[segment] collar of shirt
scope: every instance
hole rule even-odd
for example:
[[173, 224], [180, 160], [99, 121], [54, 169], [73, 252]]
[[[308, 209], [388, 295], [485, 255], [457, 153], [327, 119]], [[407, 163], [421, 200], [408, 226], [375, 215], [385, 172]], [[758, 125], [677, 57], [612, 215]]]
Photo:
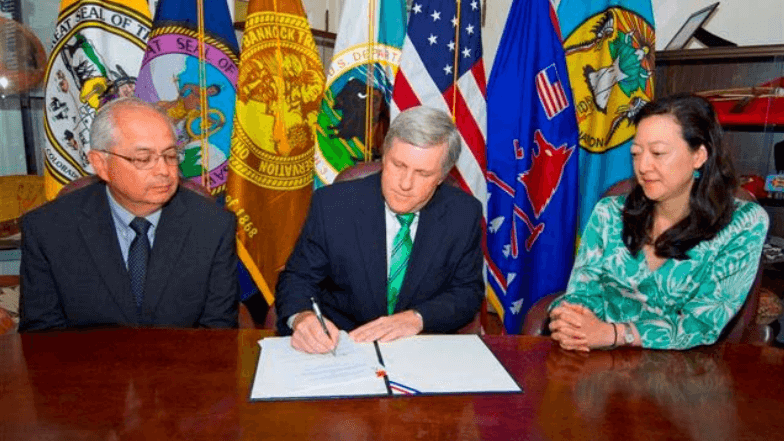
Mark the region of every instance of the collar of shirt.
[[[400, 223], [397, 219], [396, 214], [385, 202], [385, 218], [386, 240], [386, 251], [387, 273], [388, 275], [391, 258], [392, 246], [395, 236], [401, 227]], [[417, 211], [410, 227], [410, 232], [412, 243], [414, 242], [419, 223], [420, 212]]]
[[[112, 217], [124, 260], [127, 266], [128, 250], [136, 234], [130, 226], [131, 222], [136, 216], [120, 205], [113, 197], [107, 185], [106, 191]], [[154, 240], [158, 222], [159, 222], [162, 210], [159, 209], [144, 218], [152, 224], [148, 231], [148, 238], [152, 247]]]

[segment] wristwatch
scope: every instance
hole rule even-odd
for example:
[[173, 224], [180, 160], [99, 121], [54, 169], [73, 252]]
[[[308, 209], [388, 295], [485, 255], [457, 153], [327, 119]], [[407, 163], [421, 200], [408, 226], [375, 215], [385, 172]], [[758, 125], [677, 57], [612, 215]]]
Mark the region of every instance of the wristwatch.
[[623, 325], [624, 329], [624, 341], [626, 345], [630, 345], [634, 342], [635, 338], [630, 325], [628, 323], [624, 323]]

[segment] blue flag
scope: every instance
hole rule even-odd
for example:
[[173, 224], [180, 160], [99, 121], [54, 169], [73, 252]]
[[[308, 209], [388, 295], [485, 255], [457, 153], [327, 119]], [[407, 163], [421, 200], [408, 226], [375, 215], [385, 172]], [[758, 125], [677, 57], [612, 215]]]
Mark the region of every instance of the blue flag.
[[562, 45], [552, 21], [549, 0], [514, 0], [510, 10], [488, 84], [488, 138], [487, 151], [488, 219], [487, 246], [490, 257], [488, 264], [489, 300], [502, 316], [506, 332], [512, 334], [520, 332], [523, 317], [532, 304], [541, 297], [565, 289], [574, 259], [576, 229], [577, 177], [577, 121]]
[[604, 191], [616, 182], [633, 176], [630, 153], [630, 142], [635, 133], [633, 118], [643, 105], [653, 99], [653, 83], [655, 43], [653, 14], [650, 0], [604, 0], [587, 2], [583, 0], [561, 0], [558, 9], [558, 18], [563, 36], [566, 56], [580, 131], [579, 161], [580, 165], [580, 229], [584, 228], [594, 206]]

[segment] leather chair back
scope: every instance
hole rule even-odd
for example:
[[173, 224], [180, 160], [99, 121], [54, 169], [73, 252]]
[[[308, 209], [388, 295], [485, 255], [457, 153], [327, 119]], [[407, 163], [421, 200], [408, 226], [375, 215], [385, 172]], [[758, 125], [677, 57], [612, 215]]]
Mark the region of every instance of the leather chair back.
[[[99, 181], [100, 177], [96, 175], [87, 175], [70, 182], [60, 189], [57, 195], [59, 197], [90, 185]], [[214, 196], [203, 186], [189, 179], [180, 178], [180, 186], [187, 189], [195, 192], [208, 199], [215, 201]]]
[[382, 161], [373, 161], [371, 162], [360, 162], [341, 171], [335, 178], [334, 182], [343, 182], [363, 178], [381, 171], [382, 167]]
[[[334, 182], [343, 182], [366, 177], [373, 174], [378, 173], [382, 170], [383, 166], [382, 161], [374, 161], [370, 162], [360, 162], [341, 171], [335, 178]], [[444, 180], [445, 184], [458, 188], [460, 188], [458, 181], [449, 173]]]

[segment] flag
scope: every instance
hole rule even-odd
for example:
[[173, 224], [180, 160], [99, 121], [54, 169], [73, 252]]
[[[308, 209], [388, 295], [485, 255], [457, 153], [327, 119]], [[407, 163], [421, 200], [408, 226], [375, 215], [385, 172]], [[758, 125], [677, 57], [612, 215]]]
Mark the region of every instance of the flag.
[[578, 140], [577, 124], [565, 59], [560, 39], [551, 19], [554, 15], [548, 0], [514, 0], [501, 38], [488, 85], [488, 130], [487, 163], [488, 210], [487, 247], [490, 258], [487, 263], [488, 299], [502, 319], [507, 334], [520, 333], [524, 314], [541, 297], [565, 289], [574, 260], [578, 190], [577, 185], [578, 162], [576, 153]]
[[[239, 49], [226, 0], [160, 0], [157, 5], [155, 19], [137, 81], [135, 93], [140, 99], [155, 104], [169, 115], [177, 130], [177, 142], [184, 152], [180, 168], [182, 177], [203, 185], [214, 195], [222, 196], [227, 178], [239, 60]], [[203, 56], [204, 64], [200, 63], [199, 2], [203, 5]], [[200, 74], [203, 65], [204, 73]]]
[[580, 132], [579, 166], [580, 170], [579, 186], [580, 190], [579, 215], [581, 232], [587, 222], [594, 206], [604, 191], [615, 182], [633, 176], [629, 144], [636, 131], [631, 121], [643, 105], [653, 99], [654, 50], [655, 46], [653, 13], [650, 0], [606, 0], [586, 2], [582, 0], [561, 0], [558, 9], [558, 17], [564, 41], [564, 46]]
[[569, 107], [569, 103], [554, 64], [553, 64], [538, 72], [535, 78], [536, 88], [539, 99], [544, 108], [547, 119], [551, 119], [558, 114]]
[[251, 0], [248, 7], [239, 72], [238, 89], [227, 187], [226, 206], [238, 215], [238, 254], [269, 304], [274, 300], [274, 286], [298, 236], [308, 208], [312, 191], [316, 123], [322, 98], [325, 80], [322, 66], [301, 0]]
[[[392, 95], [392, 87], [400, 58], [406, 25], [405, 0], [346, 0], [342, 6], [343, 11], [337, 35], [333, 57], [327, 73], [326, 87], [317, 126], [318, 145], [315, 151], [315, 187], [331, 184], [340, 171], [361, 161], [380, 158], [384, 137], [390, 121], [389, 107]], [[365, 112], [368, 108], [373, 109], [372, 115]], [[370, 14], [369, 7], [374, 5], [374, 10]]]
[[61, 0], [51, 45], [52, 49], [48, 60], [44, 84], [44, 125], [46, 140], [44, 147], [45, 163], [45, 191], [47, 199], [52, 200], [66, 183], [93, 173], [86, 154], [90, 149], [89, 129], [97, 111], [104, 102], [114, 96], [131, 96], [152, 22], [146, 0], [128, 0], [121, 3], [107, 0]]
[[486, 111], [486, 85], [482, 54], [481, 25], [481, 5], [479, 0], [464, 0], [459, 3], [461, 7], [457, 12], [456, 0], [413, 0], [399, 69], [393, 90], [392, 119], [401, 111], [421, 104], [442, 110], [452, 115], [463, 141], [464, 148], [456, 166], [456, 177], [463, 188], [471, 193], [485, 206], [487, 191], [484, 173], [486, 165], [485, 155]]

